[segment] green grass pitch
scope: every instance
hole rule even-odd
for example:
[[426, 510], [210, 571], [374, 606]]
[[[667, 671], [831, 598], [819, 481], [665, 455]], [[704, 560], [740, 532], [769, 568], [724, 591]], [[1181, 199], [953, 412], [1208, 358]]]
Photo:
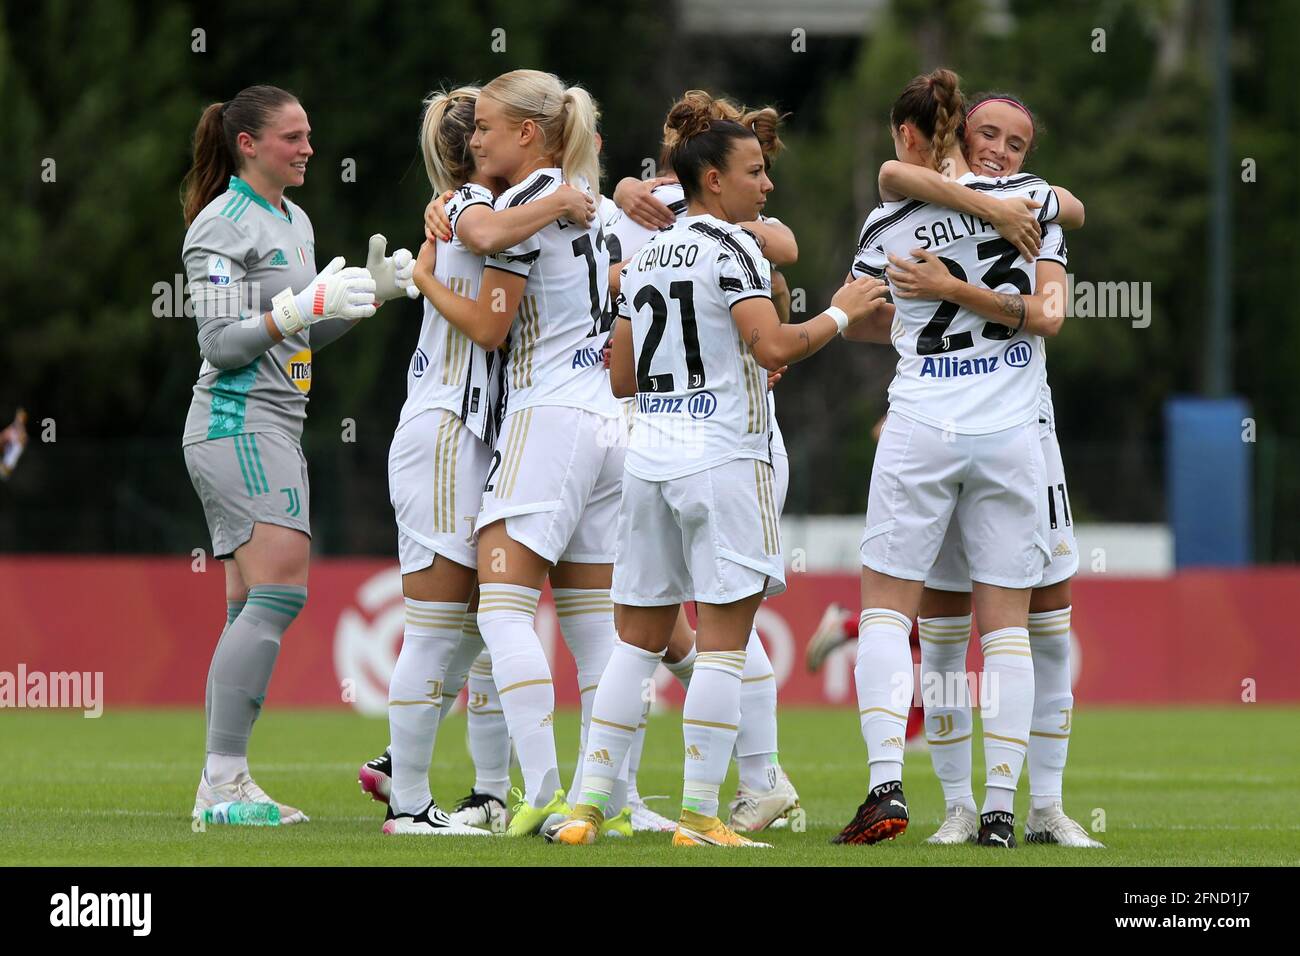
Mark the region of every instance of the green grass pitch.
[[[1104, 813], [1103, 852], [1023, 845], [1013, 853], [973, 847], [926, 847], [923, 842], [939, 825], [943, 802], [926, 753], [908, 754], [905, 783], [913, 824], [901, 839], [873, 847], [832, 847], [827, 841], [851, 815], [866, 790], [865, 752], [852, 710], [784, 710], [781, 714], [782, 761], [802, 795], [807, 831], [772, 833], [773, 851], [674, 850], [667, 835], [645, 834], [583, 848], [552, 847], [539, 838], [470, 840], [382, 837], [383, 807], [362, 797], [355, 778], [358, 764], [379, 751], [387, 739], [386, 722], [342, 713], [268, 710], [259, 723], [250, 754], [254, 775], [269, 792], [309, 812], [310, 824], [284, 828], [213, 827], [194, 833], [188, 817], [200, 767], [203, 730], [201, 710], [111, 711], [98, 720], [67, 713], [8, 711], [0, 714], [0, 865], [674, 865], [1295, 865], [1300, 862], [1300, 828], [1294, 813], [1300, 786], [1300, 710], [1244, 705], [1221, 709], [1096, 709], [1077, 712], [1066, 782], [1066, 811], [1088, 827]], [[673, 795], [652, 805], [667, 816], [676, 814], [682, 765], [678, 714], [652, 717], [641, 775], [642, 793]], [[463, 714], [443, 725], [433, 770], [433, 792], [445, 808], [468, 790], [472, 779]], [[561, 711], [556, 720], [562, 772], [570, 774], [576, 753], [577, 715]], [[1023, 779], [1017, 820], [1028, 811]], [[982, 758], [976, 748], [976, 780], [982, 779]], [[734, 770], [722, 793], [734, 793]]]

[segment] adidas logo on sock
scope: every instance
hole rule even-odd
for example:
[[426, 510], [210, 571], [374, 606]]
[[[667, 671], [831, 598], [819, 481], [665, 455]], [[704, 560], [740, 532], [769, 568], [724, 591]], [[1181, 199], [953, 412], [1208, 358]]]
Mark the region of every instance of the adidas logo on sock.
[[1004, 762], [993, 767], [990, 771], [990, 775], [998, 775], [1008, 777], [1008, 778], [1012, 776], [1009, 765]]
[[553, 712], [546, 715], [541, 721], [539, 726], [553, 726]]
[[588, 758], [593, 761], [607, 766], [612, 767], [612, 759], [607, 749], [601, 749], [591, 753]]
[[883, 747], [891, 747], [902, 750], [905, 749], [904, 737], [896, 736], [894, 737], [886, 738], [881, 745]]
[[704, 756], [697, 746], [692, 744], [686, 748], [686, 755], [688, 759], [697, 760], [703, 760]]

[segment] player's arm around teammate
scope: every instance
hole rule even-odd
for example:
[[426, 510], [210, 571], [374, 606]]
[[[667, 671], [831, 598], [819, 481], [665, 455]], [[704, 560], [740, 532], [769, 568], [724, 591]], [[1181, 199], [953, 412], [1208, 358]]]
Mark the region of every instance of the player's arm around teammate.
[[[633, 332], [638, 403], [620, 506], [614, 596], [620, 610], [620, 639], [597, 688], [579, 805], [568, 819], [546, 833], [556, 843], [593, 843], [644, 709], [642, 691], [668, 646], [683, 600], [695, 600], [699, 615], [696, 658], [683, 712], [686, 755], [682, 818], [674, 838], [675, 845], [753, 846], [718, 820], [718, 793], [736, 741], [746, 646], [761, 597], [784, 589], [769, 446], [771, 430], [763, 369], [809, 356], [874, 308], [884, 294], [882, 284], [859, 280], [839, 290], [831, 308], [796, 328], [782, 327], [770, 298], [770, 269], [750, 235], [734, 224], [754, 220], [771, 188], [758, 139], [741, 124], [712, 118], [706, 106], [688, 98], [673, 107], [668, 120], [670, 158], [689, 201], [687, 215], [642, 247], [630, 262], [619, 306]], [[627, 370], [626, 332], [620, 329], [616, 360]]]
[[[899, 298], [893, 340], [901, 356], [890, 392], [891, 412], [875, 460], [862, 546], [862, 616], [855, 676], [871, 774], [870, 794], [836, 842], [869, 843], [898, 835], [908, 824], [901, 784], [903, 730], [913, 687], [908, 635], [919, 608], [926, 573], [939, 553], [943, 532], [955, 521], [970, 544], [974, 596], [986, 657], [986, 672], [997, 685], [999, 705], [985, 709], [985, 750], [990, 773], [979, 842], [994, 846], [1013, 845], [1011, 803], [1024, 759], [1033, 706], [1033, 680], [1027, 626], [1030, 591], [1047, 556], [1045, 515], [1037, 501], [1046, 476], [1035, 423], [1043, 363], [1041, 340], [985, 322], [953, 303], [930, 304]], [[1020, 272], [1030, 293], [1033, 281], [1015, 264], [1021, 256], [1005, 239], [988, 239], [986, 226], [977, 220], [949, 229], [947, 209], [913, 201], [882, 204], [867, 217], [852, 270], [880, 276], [888, 265], [887, 255], [927, 239], [931, 250], [949, 256], [953, 269], [1001, 284], [994, 273]], [[914, 79], [891, 110], [891, 127], [899, 161], [952, 171], [977, 188], [1045, 200], [1039, 219], [1053, 217], [1056, 196], [1038, 179], [973, 182], [956, 137], [964, 105], [955, 74], [940, 70]], [[998, 244], [1008, 247], [1004, 263]]]
[[[563, 218], [585, 228], [596, 215], [596, 203], [592, 196], [566, 183], [536, 202], [497, 211], [490, 207], [468, 211], [470, 215], [459, 217], [455, 235], [469, 251], [481, 256], [493, 255], [525, 240], [550, 223]], [[448, 241], [452, 238], [452, 223], [446, 207], [452, 192], [446, 191], [432, 198], [425, 211], [426, 238]], [[499, 187], [503, 185], [500, 180], [493, 183]]]
[[978, 286], [954, 276], [937, 257], [923, 249], [917, 248], [910, 251], [913, 262], [890, 253], [887, 274], [897, 298], [937, 300], [953, 302], [993, 322], [1044, 337], [1055, 337], [1064, 323], [1065, 268], [1058, 260], [1044, 259], [1035, 263], [1035, 293], [1005, 293]]
[[[1034, 702], [1027, 757], [1030, 788], [1030, 811], [1025, 828], [1027, 841], [1096, 849], [1103, 846], [1064, 813], [1062, 791], [1074, 707], [1070, 669], [1071, 578], [1077, 569], [1078, 558], [1063, 461], [1056, 431], [1051, 392], [1044, 380], [1039, 422], [1044, 462], [1051, 559], [1031, 597], [1028, 623], [1034, 675]], [[923, 682], [931, 674], [965, 671], [966, 643], [957, 639], [970, 635], [970, 570], [960, 538], [950, 532], [928, 576], [920, 607]], [[987, 177], [1019, 176], [1039, 137], [1029, 107], [1009, 93], [991, 93], [978, 96], [966, 116], [963, 148], [973, 171]], [[942, 701], [926, 704], [927, 722], [945, 738], [930, 750], [948, 805], [946, 821], [930, 842], [953, 843], [969, 838], [974, 811], [970, 749], [971, 709], [967, 701]], [[1052, 187], [1062, 206], [1056, 223], [1046, 225], [1042, 248], [1035, 263], [1036, 289], [1052, 292], [1051, 282], [1064, 283], [1067, 253], [1063, 229], [1083, 225], [1083, 205], [1059, 185]], [[995, 318], [985, 296], [985, 317]]]
[[[426, 239], [417, 259], [414, 280], [420, 290], [442, 314], [481, 347], [494, 350], [505, 342], [523, 296], [524, 282], [515, 276], [496, 270], [486, 275], [476, 298], [459, 295], [436, 278], [436, 244]], [[566, 182], [536, 202], [522, 203], [499, 210], [478, 205], [468, 209], [457, 220], [455, 235], [467, 248], [479, 255], [492, 255], [525, 241], [549, 224], [564, 219], [588, 226], [594, 215], [594, 199]], [[500, 134], [502, 125], [509, 122], [490, 99], [483, 103], [484, 117], [476, 120], [475, 143], [493, 132]], [[439, 235], [451, 235], [449, 221], [444, 234], [441, 220], [436, 211], [428, 211]], [[526, 144], [541, 148], [542, 144], [534, 126]]]
[[[317, 275], [313, 231], [306, 213], [284, 196], [285, 190], [302, 184], [312, 152], [307, 114], [293, 95], [275, 87], [255, 86], [204, 110], [194, 137], [194, 162], [183, 187], [187, 232], [183, 252], [203, 360], [183, 436], [185, 460], [212, 534], [214, 556], [224, 561], [228, 621], [215, 650], [206, 688], [207, 756], [193, 811], [197, 815], [223, 802], [271, 802], [248, 774], [247, 741], [263, 702], [282, 637], [305, 603], [309, 555], [309, 489], [300, 440], [311, 376], [312, 332], [331, 323], [350, 323], [374, 313], [377, 299], [399, 296], [397, 254], [383, 262], [388, 279], [383, 290], [365, 268], [345, 268], [340, 256]], [[306, 821], [302, 811], [280, 804], [281, 823]]]
[[[494, 677], [523, 771], [526, 788], [507, 833], [534, 834], [551, 810], [563, 806], [553, 736], [554, 689], [533, 620], [541, 588], [549, 574], [555, 592], [562, 633], [578, 664], [580, 688], [589, 700], [614, 640], [613, 609], [608, 597], [614, 512], [621, 473], [621, 451], [600, 439], [621, 422], [598, 351], [608, 331], [605, 275], [609, 264], [598, 221], [585, 226], [558, 222], [550, 215], [544, 229], [489, 258], [477, 299], [451, 295], [419, 264], [416, 279], [441, 313], [487, 348], [509, 341], [509, 356], [503, 371], [510, 394], [477, 520], [480, 594], [478, 622], [492, 656]], [[497, 213], [541, 201], [565, 182], [593, 195], [598, 185], [595, 102], [581, 87], [565, 88], [555, 76], [522, 69], [496, 78], [479, 92], [471, 147], [480, 172], [503, 180], [507, 187], [495, 203]]]

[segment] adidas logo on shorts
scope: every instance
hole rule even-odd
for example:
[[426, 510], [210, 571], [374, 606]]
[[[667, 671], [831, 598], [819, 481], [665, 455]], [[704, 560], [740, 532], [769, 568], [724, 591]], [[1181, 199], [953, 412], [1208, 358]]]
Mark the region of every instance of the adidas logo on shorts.
[[1052, 552], [1054, 557], [1062, 557], [1072, 555], [1072, 551], [1065, 541], [1060, 541]]

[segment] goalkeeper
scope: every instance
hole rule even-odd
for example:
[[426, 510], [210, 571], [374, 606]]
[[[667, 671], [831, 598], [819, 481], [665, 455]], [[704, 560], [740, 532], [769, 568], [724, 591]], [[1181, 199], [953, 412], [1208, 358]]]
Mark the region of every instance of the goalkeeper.
[[[367, 268], [347, 267], [339, 256], [317, 274], [313, 226], [304, 210], [283, 196], [286, 188], [302, 185], [311, 152], [307, 114], [294, 95], [272, 86], [255, 86], [204, 110], [195, 133], [193, 163], [182, 188], [187, 227], [183, 255], [203, 359], [183, 435], [184, 459], [210, 529], [214, 557], [224, 561], [227, 619], [211, 661], [206, 690], [206, 759], [194, 806], [195, 816], [223, 801], [273, 802], [250, 777], [247, 761], [249, 735], [262, 707], [282, 636], [306, 602], [310, 538], [308, 473], [300, 442], [312, 378], [313, 354], [341, 337], [385, 300], [416, 293], [411, 281], [412, 257], [406, 249], [386, 257], [384, 237], [371, 237]], [[279, 803], [280, 823], [306, 822], [306, 813]]]

